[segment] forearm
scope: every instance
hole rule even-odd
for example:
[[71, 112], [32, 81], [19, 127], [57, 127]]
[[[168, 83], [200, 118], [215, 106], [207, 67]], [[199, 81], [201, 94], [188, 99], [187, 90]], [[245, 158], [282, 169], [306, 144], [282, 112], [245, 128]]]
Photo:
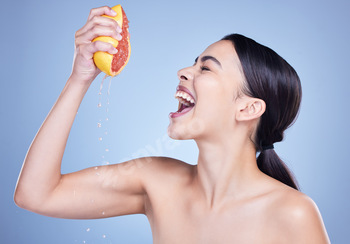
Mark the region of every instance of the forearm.
[[71, 77], [67, 82], [61, 94], [39, 130], [30, 147], [24, 162], [23, 167], [17, 185], [15, 195], [15, 200], [18, 205], [22, 205], [42, 203], [52, 193], [59, 183], [61, 178], [61, 163], [69, 133], [81, 102], [89, 86], [90, 85], [78, 82]]

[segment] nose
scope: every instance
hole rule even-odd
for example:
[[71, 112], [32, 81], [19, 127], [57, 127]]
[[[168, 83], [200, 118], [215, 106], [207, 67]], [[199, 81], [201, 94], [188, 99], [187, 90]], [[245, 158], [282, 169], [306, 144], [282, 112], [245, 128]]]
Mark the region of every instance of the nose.
[[180, 81], [186, 81], [191, 80], [193, 79], [193, 75], [191, 71], [191, 67], [186, 67], [188, 68], [184, 68], [180, 70], [179, 70], [177, 74]]

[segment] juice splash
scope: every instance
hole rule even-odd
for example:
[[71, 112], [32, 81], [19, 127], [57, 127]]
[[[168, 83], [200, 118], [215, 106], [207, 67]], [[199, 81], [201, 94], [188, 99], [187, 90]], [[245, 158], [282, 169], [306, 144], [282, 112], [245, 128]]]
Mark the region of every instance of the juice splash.
[[[99, 132], [98, 139], [99, 143], [101, 143], [104, 148], [102, 156], [101, 155], [102, 163], [100, 164], [109, 164], [108, 158], [105, 154], [109, 152], [107, 136], [108, 134], [108, 125], [109, 119], [108, 115], [109, 111], [109, 107], [110, 99], [109, 101], [112, 78], [114, 77], [110, 77], [106, 97], [106, 104], [103, 103], [102, 99], [103, 85], [107, 75], [102, 79], [98, 95], [99, 95], [98, 106], [97, 104], [98, 109], [102, 109], [100, 111], [101, 116], [97, 123], [97, 125]], [[102, 107], [105, 107], [104, 113], [103, 111]], [[106, 117], [103, 120], [101, 117]]]

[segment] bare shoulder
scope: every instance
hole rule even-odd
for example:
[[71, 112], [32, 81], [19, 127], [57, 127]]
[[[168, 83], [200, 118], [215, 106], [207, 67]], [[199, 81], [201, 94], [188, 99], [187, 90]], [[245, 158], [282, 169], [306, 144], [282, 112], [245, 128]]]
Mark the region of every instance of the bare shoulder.
[[156, 208], [156, 212], [161, 212], [163, 208], [168, 205], [163, 202], [172, 203], [176, 197], [181, 197], [184, 190], [191, 184], [193, 177], [194, 166], [173, 158], [163, 157], [151, 157], [149, 158], [142, 158], [138, 159], [139, 163], [142, 167], [140, 169], [141, 175], [139, 173], [145, 193], [145, 212], [148, 217], [152, 216]]
[[145, 171], [154, 171], [154, 170], [160, 173], [185, 173], [189, 171], [193, 170], [194, 165], [189, 164], [177, 159], [166, 157], [146, 157], [144, 158], [140, 158], [135, 160], [136, 165], [141, 163], [144, 168]]
[[270, 216], [274, 216], [275, 223], [279, 228], [279, 232], [289, 239], [291, 243], [330, 243], [326, 231], [321, 215], [317, 206], [313, 200], [308, 196], [301, 192], [284, 185], [277, 188], [272, 194], [273, 195], [271, 204], [268, 213], [269, 211]]
[[134, 167], [139, 169], [142, 175], [143, 180], [145, 186], [150, 185], [157, 184], [157, 185], [161, 184], [165, 185], [168, 183], [172, 183], [176, 182], [177, 183], [186, 182], [192, 178], [193, 170], [195, 166], [176, 159], [167, 157], [144, 157], [146, 158], [141, 158], [133, 160]]

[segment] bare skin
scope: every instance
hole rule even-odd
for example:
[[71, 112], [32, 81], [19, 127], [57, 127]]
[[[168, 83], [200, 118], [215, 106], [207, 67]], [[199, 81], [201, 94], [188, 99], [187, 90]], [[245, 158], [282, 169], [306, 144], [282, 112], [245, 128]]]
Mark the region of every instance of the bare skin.
[[[251, 139], [260, 117], [265, 111], [265, 103], [261, 100], [242, 95], [237, 97], [243, 83], [239, 60], [232, 44], [226, 41], [217, 42], [207, 48], [199, 57], [194, 65], [178, 72], [180, 84], [191, 92], [196, 104], [189, 112], [177, 117], [170, 117], [169, 136], [175, 139], [194, 139], [198, 145], [199, 153], [197, 165], [190, 165], [175, 159], [158, 157], [142, 158], [115, 165], [100, 166], [64, 175], [60, 172], [62, 159], [69, 133], [79, 106], [91, 83], [100, 72], [95, 66], [92, 59], [93, 53], [97, 51], [105, 51], [115, 54], [115, 49], [109, 44], [98, 42], [90, 43], [96, 37], [102, 35], [120, 39], [120, 27], [111, 19], [99, 17], [103, 14], [114, 16], [109, 7], [103, 7], [92, 10], [85, 26], [76, 33], [76, 46], [74, 63], [72, 73], [62, 92], [36, 136], [25, 159], [15, 192], [15, 203], [21, 207], [40, 214], [60, 218], [87, 219], [111, 217], [129, 214], [144, 214], [148, 217], [152, 230], [154, 243], [321, 243], [330, 243], [320, 214], [314, 202], [305, 195], [262, 173], [258, 168], [256, 162], [256, 152]], [[215, 57], [220, 64], [211, 59], [202, 57]]]

